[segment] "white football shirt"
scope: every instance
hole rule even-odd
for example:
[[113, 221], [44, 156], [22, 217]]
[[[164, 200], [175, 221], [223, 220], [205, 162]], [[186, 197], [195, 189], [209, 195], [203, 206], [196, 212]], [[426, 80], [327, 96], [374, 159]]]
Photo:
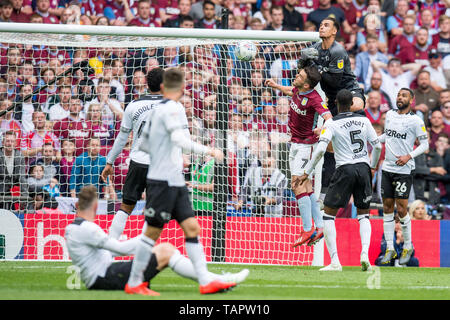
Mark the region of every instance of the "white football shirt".
[[139, 241], [138, 237], [125, 241], [120, 242], [110, 237], [96, 224], [79, 217], [76, 217], [72, 223], [66, 226], [65, 233], [65, 238], [70, 257], [74, 265], [80, 268], [80, 275], [81, 279], [89, 289], [94, 284], [97, 277], [104, 277], [108, 268], [113, 262], [113, 257], [120, 255], [129, 255], [133, 254], [136, 247], [137, 241]]
[[149, 143], [149, 156], [151, 165], [146, 178], [154, 180], [167, 181], [170, 186], [185, 186], [185, 181], [183, 173], [183, 165], [182, 148], [172, 141], [171, 137], [171, 133], [176, 130], [180, 129], [184, 130], [185, 134], [190, 137], [188, 126], [188, 121], [185, 113], [185, 109], [181, 103], [172, 100], [164, 99], [158, 106], [153, 109], [149, 116], [149, 121], [144, 130], [148, 135], [148, 140], [144, 143]]
[[415, 163], [414, 159], [409, 160], [406, 165], [402, 166], [396, 165], [397, 157], [409, 154], [414, 150], [414, 146], [416, 139], [423, 140], [427, 140], [428, 138], [425, 125], [422, 119], [412, 112], [405, 114], [399, 114], [397, 111], [391, 110], [386, 113], [385, 128], [384, 134], [385, 138], [385, 160], [383, 163], [382, 170], [394, 173], [409, 174], [415, 169]]
[[324, 127], [322, 130], [319, 141], [323, 141], [327, 143], [332, 142], [336, 164], [336, 168], [343, 165], [365, 162], [370, 166], [370, 160], [367, 145], [367, 141], [373, 146], [378, 143], [378, 137], [369, 119], [359, 114], [351, 112], [347, 112], [339, 114], [326, 122]]
[[133, 101], [126, 107], [121, 125], [121, 131], [126, 132], [133, 131], [133, 141], [130, 153], [130, 159], [137, 163], [149, 165], [150, 164], [148, 155], [144, 152], [139, 150], [140, 137], [150, 111], [163, 100], [162, 95], [149, 95]]

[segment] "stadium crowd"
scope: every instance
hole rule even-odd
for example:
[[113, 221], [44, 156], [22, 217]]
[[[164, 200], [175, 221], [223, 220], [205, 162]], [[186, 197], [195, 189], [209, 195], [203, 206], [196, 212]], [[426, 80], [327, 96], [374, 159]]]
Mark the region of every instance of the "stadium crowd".
[[[131, 140], [116, 161], [114, 178], [106, 184], [98, 179], [119, 128], [124, 110], [129, 102], [147, 93], [146, 74], [150, 69], [178, 66], [186, 71], [186, 89], [181, 101], [186, 109], [192, 136], [199, 142], [212, 146], [226, 143], [230, 205], [236, 211], [279, 216], [287, 213], [292, 195], [289, 188], [288, 151], [289, 137], [288, 126], [289, 98], [264, 86], [265, 80], [271, 78], [283, 85], [289, 85], [295, 74], [301, 45], [292, 43], [274, 45], [261, 43], [257, 57], [247, 64], [237, 60], [231, 49], [227, 58], [227, 84], [229, 96], [228, 131], [225, 135], [217, 129], [217, 90], [219, 83], [217, 47], [207, 45], [152, 48], [76, 48], [2, 43], [0, 50], [0, 111], [10, 110], [0, 118], [1, 141], [0, 156], [0, 192], [7, 195], [30, 194], [35, 200], [29, 209], [41, 209], [46, 200], [60, 196], [74, 197], [83, 185], [95, 184], [102, 198], [119, 199], [129, 163], [128, 158]], [[222, 8], [230, 9], [229, 29], [315, 31], [323, 18], [332, 15], [342, 24], [339, 39], [349, 53], [353, 70], [366, 94], [366, 113], [378, 134], [382, 135], [386, 111], [396, 108], [396, 96], [399, 88], [406, 87], [413, 89], [416, 97], [413, 109], [426, 123], [430, 142], [430, 151], [416, 159], [414, 186], [410, 201], [421, 200], [426, 214], [410, 214], [415, 218], [449, 218], [450, 183], [450, 1], [360, 0], [209, 0], [194, 2], [190, 0], [101, 0], [95, 1], [73, 0], [0, 0], [0, 22], [33, 23], [219, 29]], [[193, 192], [195, 210], [212, 210], [214, 183], [214, 160], [207, 157], [187, 159], [186, 175]], [[374, 177], [374, 202], [381, 202], [380, 185], [381, 168]], [[84, 61], [89, 62], [83, 67], [75, 67]]]

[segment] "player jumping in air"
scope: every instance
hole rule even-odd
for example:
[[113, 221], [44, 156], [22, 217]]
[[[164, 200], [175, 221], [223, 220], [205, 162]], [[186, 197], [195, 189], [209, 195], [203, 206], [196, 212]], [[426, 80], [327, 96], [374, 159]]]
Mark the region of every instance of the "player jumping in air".
[[[112, 257], [133, 255], [140, 238], [136, 237], [126, 241], [119, 241], [109, 236], [94, 222], [98, 206], [98, 198], [96, 187], [89, 185], [82, 188], [78, 195], [77, 212], [74, 221], [66, 227], [65, 232], [66, 242], [73, 265], [79, 268], [81, 279], [89, 290], [124, 290], [131, 271], [132, 261], [114, 261]], [[144, 272], [144, 282], [137, 293], [153, 296], [159, 296], [160, 294], [148, 288], [148, 282], [162, 270], [168, 266], [176, 273], [183, 277], [197, 281], [197, 276], [191, 261], [180, 253], [175, 247], [168, 243], [161, 243], [154, 247], [151, 253], [150, 261], [147, 265]], [[221, 275], [210, 273], [211, 277], [221, 280], [226, 280], [231, 277], [236, 280], [243, 281], [243, 277], [238, 278], [231, 273]]]
[[[293, 86], [282, 86], [278, 84], [272, 79], [268, 79], [265, 84], [280, 91], [284, 94], [293, 98], [290, 105], [288, 125], [291, 133], [291, 143], [289, 161], [292, 178], [291, 184], [297, 200], [303, 224], [302, 230], [300, 235], [293, 245], [295, 247], [304, 244], [312, 245], [323, 237], [323, 221], [317, 197], [314, 193], [311, 180], [307, 179], [301, 183], [298, 178], [304, 174], [306, 166], [309, 162], [314, 149], [317, 144], [318, 138], [314, 131], [317, 125], [318, 117], [322, 116], [325, 121], [329, 120], [332, 117], [330, 112], [320, 96], [314, 88], [320, 80], [320, 76], [316, 67], [312, 66], [308, 66], [299, 70], [293, 82]], [[312, 219], [314, 220], [315, 228], [312, 228]]]
[[[324, 236], [331, 259], [331, 264], [319, 270], [322, 271], [341, 271], [342, 269], [337, 253], [335, 219], [338, 209], [346, 206], [352, 195], [356, 206], [359, 223], [362, 248], [360, 259], [362, 270], [366, 271], [371, 268], [368, 255], [371, 233], [371, 227], [369, 219], [369, 211], [372, 192], [372, 175], [377, 165], [381, 152], [381, 145], [375, 131], [370, 123], [369, 119], [351, 111], [352, 95], [350, 91], [344, 89], [339, 91], [336, 98], [339, 114], [325, 124], [320, 135], [320, 139], [312, 158], [305, 169], [305, 173], [300, 177], [300, 181], [306, 181], [316, 165], [325, 152], [329, 143], [331, 142], [335, 153], [336, 163], [336, 170], [331, 179], [330, 184], [324, 200]], [[368, 141], [373, 147], [372, 156], [370, 160], [367, 146]]]
[[[414, 251], [411, 240], [411, 221], [407, 209], [409, 195], [413, 181], [411, 172], [415, 167], [414, 158], [427, 151], [429, 146], [427, 132], [423, 120], [411, 111], [411, 103], [415, 97], [413, 91], [408, 88], [403, 88], [398, 92], [397, 99], [397, 103], [398, 110], [391, 110], [386, 113], [385, 132], [380, 138], [380, 142], [385, 142], [386, 150], [385, 160], [382, 167], [382, 179], [383, 219], [384, 234], [387, 245], [387, 249], [383, 258], [381, 264], [389, 264], [397, 255], [393, 244], [395, 226], [394, 217], [394, 204], [396, 205], [404, 239], [404, 247], [398, 263], [407, 265]], [[419, 146], [414, 150], [416, 138], [420, 142]]]
[[[200, 285], [199, 289], [201, 294], [221, 292], [229, 289], [235, 286], [237, 281], [225, 282], [213, 278], [208, 271], [203, 247], [199, 239], [200, 226], [194, 214], [183, 174], [183, 162], [182, 151], [200, 154], [208, 154], [221, 162], [224, 156], [221, 150], [207, 147], [192, 141], [188, 128], [188, 123], [183, 105], [178, 102], [182, 95], [185, 84], [183, 73], [178, 69], [172, 68], [165, 71], [163, 78], [162, 90], [164, 99], [151, 112], [148, 118], [148, 122], [143, 129], [143, 139], [140, 145], [140, 149], [149, 155], [151, 165], [148, 170], [147, 179], [145, 217], [147, 223], [137, 246], [129, 279], [125, 289], [128, 294], [138, 292], [144, 281], [144, 272], [151, 258], [151, 252], [163, 229], [164, 224], [173, 219], [177, 221], [184, 233], [187, 254], [193, 264]], [[245, 278], [248, 273], [246, 269], [242, 271]]]
[[139, 145], [139, 139], [146, 123], [146, 119], [153, 107], [163, 100], [160, 88], [164, 71], [160, 68], [155, 68], [150, 71], [147, 76], [147, 81], [150, 94], [133, 101], [129, 104], [125, 110], [119, 133], [107, 157], [107, 163], [101, 175], [102, 179], [106, 182], [107, 178], [113, 174], [113, 166], [114, 162], [127, 143], [128, 137], [132, 131], [133, 137], [133, 142], [130, 154], [130, 163], [122, 193], [123, 194], [121, 207], [115, 215], [109, 229], [109, 235], [117, 240], [125, 228], [128, 217], [132, 212], [143, 193], [146, 187], [146, 176], [148, 171], [149, 163], [148, 155], [138, 149]]

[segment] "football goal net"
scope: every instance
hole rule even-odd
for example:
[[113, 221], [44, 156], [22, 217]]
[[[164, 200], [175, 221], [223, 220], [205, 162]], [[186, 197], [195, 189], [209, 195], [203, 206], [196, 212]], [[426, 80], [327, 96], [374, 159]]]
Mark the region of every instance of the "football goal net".
[[[238, 30], [123, 27], [0, 23], [0, 98], [1, 149], [0, 156], [0, 246], [4, 259], [70, 260], [64, 241], [64, 228], [74, 220], [76, 196], [82, 186], [89, 184], [97, 185], [100, 198], [97, 221], [106, 232], [123, 198], [123, 185], [128, 170], [131, 138], [115, 162], [113, 178], [106, 184], [99, 177], [119, 130], [124, 112], [130, 102], [150, 94], [146, 75], [152, 69], [178, 67], [184, 72], [186, 83], [181, 102], [185, 108], [192, 139], [205, 145], [221, 148], [226, 156], [221, 164], [206, 156], [184, 155], [185, 175], [195, 212], [202, 228], [201, 238], [209, 262], [298, 265], [320, 264], [323, 240], [314, 247], [290, 247], [300, 232], [302, 223], [290, 182], [289, 158], [290, 138], [288, 121], [291, 99], [264, 83], [269, 78], [282, 85], [290, 86], [295, 76], [301, 49], [319, 40], [317, 33]], [[146, 200], [143, 194], [128, 220], [121, 240], [140, 235], [144, 223], [143, 208]], [[160, 241], [168, 241], [184, 252], [184, 236], [176, 221], [165, 225]], [[316, 194], [320, 193], [320, 167], [314, 180]], [[250, 41], [253, 45], [242, 47]]]

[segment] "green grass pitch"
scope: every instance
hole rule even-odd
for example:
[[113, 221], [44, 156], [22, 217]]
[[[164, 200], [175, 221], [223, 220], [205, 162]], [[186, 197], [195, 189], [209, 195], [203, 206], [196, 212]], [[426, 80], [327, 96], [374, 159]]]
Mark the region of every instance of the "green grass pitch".
[[88, 291], [82, 283], [80, 288], [69, 289], [67, 284], [76, 284], [68, 268], [72, 264], [64, 262], [0, 261], [0, 300], [113, 300], [140, 299], [163, 300], [329, 300], [337, 299], [342, 300], [356, 299], [361, 300], [393, 299], [400, 300], [450, 300], [450, 268], [401, 268], [389, 267], [377, 268], [372, 272], [362, 272], [359, 267], [344, 267], [342, 272], [319, 272], [317, 267], [270, 266], [250, 265], [208, 264], [209, 270], [218, 273], [225, 271], [236, 272], [245, 267], [250, 269], [250, 274], [246, 281], [229, 292], [213, 295], [199, 295], [197, 283], [187, 279], [181, 278], [168, 268], [159, 273], [152, 281], [152, 289], [161, 293], [161, 297], [147, 297], [128, 295], [121, 291]]

